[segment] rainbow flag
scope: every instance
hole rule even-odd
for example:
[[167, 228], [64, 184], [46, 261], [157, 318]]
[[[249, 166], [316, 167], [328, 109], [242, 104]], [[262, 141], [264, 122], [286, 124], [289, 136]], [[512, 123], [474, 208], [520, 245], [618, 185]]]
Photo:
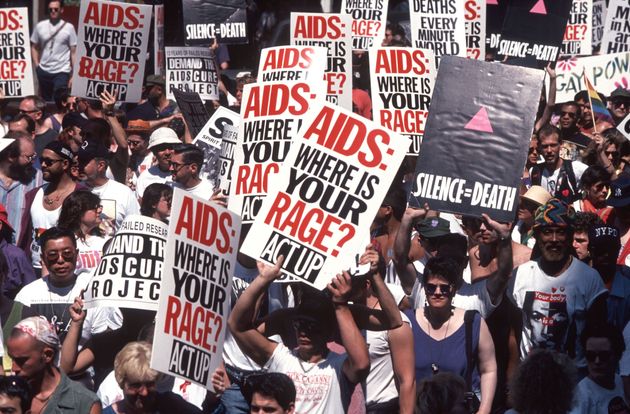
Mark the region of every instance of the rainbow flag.
[[583, 72], [585, 82], [591, 106], [591, 110], [594, 120], [593, 118], [594, 125], [596, 121], [606, 121], [614, 125], [616, 125], [610, 113], [603, 102], [600, 98], [596, 90], [592, 85], [585, 72]]

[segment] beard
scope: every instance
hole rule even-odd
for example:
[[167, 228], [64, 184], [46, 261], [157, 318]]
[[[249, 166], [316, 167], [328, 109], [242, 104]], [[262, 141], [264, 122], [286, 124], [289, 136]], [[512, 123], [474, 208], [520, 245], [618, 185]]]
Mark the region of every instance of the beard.
[[149, 94], [148, 98], [147, 98], [150, 103], [155, 107], [158, 107], [160, 102], [160, 95], [157, 95]]
[[37, 170], [30, 164], [21, 166], [15, 165], [10, 166], [10, 175], [19, 181], [24, 184], [28, 183], [36, 176]]

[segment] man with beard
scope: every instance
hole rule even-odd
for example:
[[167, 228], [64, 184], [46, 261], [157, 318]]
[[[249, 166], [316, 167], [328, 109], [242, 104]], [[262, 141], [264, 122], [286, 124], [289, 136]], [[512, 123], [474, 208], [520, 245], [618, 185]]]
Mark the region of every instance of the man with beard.
[[141, 119], [149, 122], [150, 129], [167, 126], [173, 118], [181, 116], [175, 112], [179, 112], [176, 103], [166, 98], [166, 88], [165, 77], [158, 75], [150, 75], [146, 77], [145, 86], [145, 92], [147, 97], [146, 101], [127, 113], [127, 120], [134, 120]]
[[553, 198], [538, 209], [533, 227], [536, 240], [536, 247], [540, 252], [540, 257], [517, 267], [508, 283], [507, 296], [520, 311], [522, 321], [520, 351], [522, 359], [533, 349], [541, 348], [553, 349], [574, 356], [577, 367], [585, 370], [586, 364], [583, 351], [575, 341], [584, 328], [586, 321], [606, 322], [606, 290], [599, 273], [571, 255], [572, 233], [572, 225], [575, 213], [572, 207], [557, 199]]
[[25, 196], [28, 192], [42, 184], [42, 175], [41, 171], [36, 170], [33, 165], [36, 157], [35, 148], [33, 141], [26, 133], [18, 132], [10, 132], [8, 136], [14, 138], [14, 141], [6, 148], [0, 152], [0, 203], [4, 205], [8, 212], [8, 220], [11, 226], [15, 231], [15, 236], [19, 235], [22, 227], [21, 215], [25, 202]]
[[610, 113], [617, 125], [622, 122], [625, 118], [630, 112], [630, 90], [625, 89], [620, 86], [613, 91], [610, 95], [608, 100]]

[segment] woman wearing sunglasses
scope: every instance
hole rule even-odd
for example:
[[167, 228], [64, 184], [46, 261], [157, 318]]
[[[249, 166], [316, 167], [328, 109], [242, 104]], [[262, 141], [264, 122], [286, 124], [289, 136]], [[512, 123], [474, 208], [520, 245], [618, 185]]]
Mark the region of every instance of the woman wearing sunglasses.
[[[461, 267], [451, 257], [437, 256], [427, 261], [422, 278], [422, 282], [426, 297], [425, 307], [404, 312], [410, 318], [414, 339], [416, 382], [442, 372], [450, 372], [458, 375], [470, 382], [467, 389], [473, 391], [475, 396], [469, 393], [468, 398], [471, 404], [476, 397], [480, 400], [478, 413], [490, 413], [497, 381], [497, 371], [494, 346], [489, 330], [485, 322], [477, 312], [465, 311], [452, 305], [453, 298], [457, 290], [463, 283]], [[470, 361], [467, 355], [467, 324], [472, 328], [470, 332]]]

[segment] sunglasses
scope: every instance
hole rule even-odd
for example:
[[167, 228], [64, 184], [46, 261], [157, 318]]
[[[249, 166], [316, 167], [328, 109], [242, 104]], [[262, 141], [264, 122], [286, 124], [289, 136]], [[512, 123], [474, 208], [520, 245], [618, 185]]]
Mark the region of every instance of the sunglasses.
[[127, 141], [127, 142], [129, 146], [134, 146], [141, 145], [142, 143], [142, 141], [130, 140]]
[[606, 156], [611, 156], [616, 157], [620, 154], [619, 153], [618, 151], [604, 151], [604, 152]]
[[67, 249], [69, 250], [64, 250], [60, 252], [55, 250], [46, 252], [46, 257], [47, 261], [53, 262], [57, 262], [58, 261], [60, 257], [66, 262], [71, 262], [75, 260], [75, 250], [71, 250]]
[[293, 326], [295, 330], [305, 332], [311, 332], [318, 331], [319, 329], [316, 322], [311, 320], [303, 319], [297, 319], [293, 321]]
[[440, 291], [440, 294], [445, 295], [450, 295], [453, 287], [453, 285], [449, 284], [437, 284], [427, 283], [424, 288], [426, 293], [431, 296], [435, 295], [438, 287], [439, 287]]
[[612, 352], [610, 351], [592, 351], [586, 350], [585, 353], [585, 357], [589, 362], [593, 362], [599, 357], [600, 362], [606, 362], [610, 360], [612, 356]]
[[619, 107], [624, 106], [627, 108], [630, 107], [630, 101], [626, 100], [616, 100], [611, 102], [612, 104], [615, 108]]
[[57, 162], [63, 161], [63, 159], [53, 159], [41, 157], [39, 159], [41, 165], [52, 165], [56, 163]]
[[566, 115], [570, 117], [571, 118], [576, 118], [577, 116], [578, 115], [574, 112], [561, 111], [561, 116], [565, 116]]
[[463, 226], [474, 232], [478, 232], [480, 230], [483, 220], [479, 218], [471, 217], [464, 217], [463, 216], [462, 221]]
[[48, 8], [48, 11], [51, 12], [56, 12], [60, 10], [59, 8]]
[[169, 161], [169, 167], [173, 169], [176, 173], [177, 172], [182, 168], [185, 166], [192, 164], [190, 163], [179, 163], [171, 161]]

